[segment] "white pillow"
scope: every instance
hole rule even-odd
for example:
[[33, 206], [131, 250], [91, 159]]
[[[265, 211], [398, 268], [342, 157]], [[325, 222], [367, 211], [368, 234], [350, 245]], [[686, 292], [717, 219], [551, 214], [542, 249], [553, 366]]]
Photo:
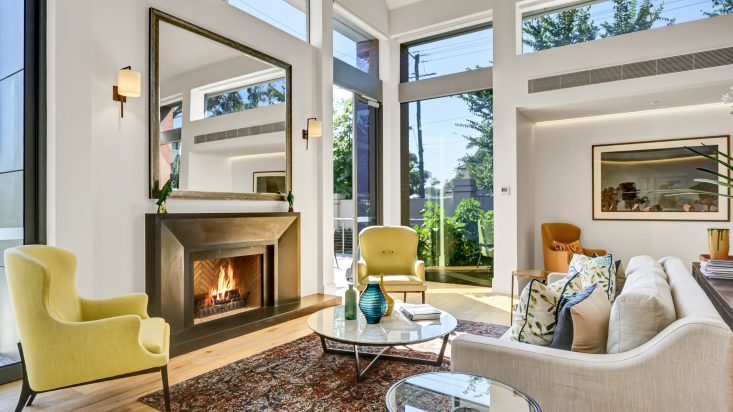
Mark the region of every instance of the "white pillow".
[[635, 263], [633, 258], [628, 266], [634, 270], [627, 277], [623, 290], [612, 305], [608, 336], [607, 353], [621, 353], [635, 348], [650, 340], [670, 324], [676, 320], [675, 308], [665, 273], [657, 263], [650, 264], [646, 262], [641, 266], [631, 266]]

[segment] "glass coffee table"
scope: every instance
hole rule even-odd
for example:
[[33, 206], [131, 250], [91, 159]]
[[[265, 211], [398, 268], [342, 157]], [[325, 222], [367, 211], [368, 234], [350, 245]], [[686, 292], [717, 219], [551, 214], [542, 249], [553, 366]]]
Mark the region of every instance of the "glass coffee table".
[[433, 372], [413, 376], [402, 380], [391, 387], [386, 396], [386, 403], [389, 411], [394, 412], [541, 412], [539, 405], [528, 395], [508, 385], [493, 380], [489, 378], [465, 374], [445, 372]]
[[[442, 365], [444, 353], [447, 345], [449, 334], [453, 332], [457, 326], [457, 319], [443, 310], [440, 318], [435, 320], [412, 321], [403, 316], [396, 304], [391, 316], [382, 318], [380, 324], [368, 324], [362, 313], [358, 311], [357, 320], [345, 320], [344, 305], [319, 310], [309, 317], [307, 322], [309, 327], [320, 336], [324, 353], [354, 356], [357, 382], [361, 381], [374, 364], [380, 359], [384, 359], [437, 366]], [[439, 354], [433, 359], [416, 358], [393, 355], [385, 355], [386, 351], [392, 347], [410, 345], [425, 342], [439, 338], [443, 339], [442, 346]], [[329, 347], [328, 341], [350, 345], [354, 349], [348, 349]], [[384, 347], [379, 352], [365, 352], [358, 347]], [[361, 364], [361, 358], [374, 358], [362, 371]]]

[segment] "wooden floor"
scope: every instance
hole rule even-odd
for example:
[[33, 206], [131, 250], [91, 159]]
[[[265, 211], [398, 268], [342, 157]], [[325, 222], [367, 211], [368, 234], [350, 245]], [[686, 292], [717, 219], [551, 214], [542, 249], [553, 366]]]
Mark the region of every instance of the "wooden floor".
[[[161, 389], [160, 374], [152, 374], [41, 394], [37, 396], [33, 406], [24, 410], [29, 411], [150, 411], [156, 410], [136, 401], [140, 396]], [[174, 384], [311, 333], [306, 324], [306, 318], [300, 318], [171, 359], [169, 367], [170, 385]], [[509, 296], [493, 295], [490, 288], [436, 283], [430, 283], [427, 296], [427, 302], [454, 315], [460, 319], [508, 325], [510, 300]], [[0, 386], [0, 411], [11, 411], [15, 408], [20, 390], [20, 382], [15, 382]], [[419, 303], [419, 294], [408, 294], [408, 303]], [[395, 297], [400, 302], [401, 294]]]

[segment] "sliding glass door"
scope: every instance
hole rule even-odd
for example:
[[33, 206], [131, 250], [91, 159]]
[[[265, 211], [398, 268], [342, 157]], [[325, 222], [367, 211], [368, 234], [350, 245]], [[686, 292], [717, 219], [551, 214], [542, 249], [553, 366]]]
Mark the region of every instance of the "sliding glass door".
[[334, 87], [334, 257], [335, 283], [339, 287], [345, 286], [346, 281], [352, 281], [354, 261], [358, 258], [358, 233], [366, 227], [379, 224], [380, 183], [380, 108], [379, 104], [340, 87]]

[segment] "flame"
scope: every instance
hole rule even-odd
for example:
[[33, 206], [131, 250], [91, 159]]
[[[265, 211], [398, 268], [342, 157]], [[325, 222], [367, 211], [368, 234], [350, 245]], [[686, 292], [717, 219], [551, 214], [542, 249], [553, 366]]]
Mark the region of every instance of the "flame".
[[212, 305], [220, 301], [229, 299], [230, 291], [237, 287], [234, 275], [234, 269], [230, 260], [229, 259], [226, 269], [224, 267], [220, 267], [220, 272], [218, 278], [217, 285], [210, 288], [209, 297], [209, 304]]

